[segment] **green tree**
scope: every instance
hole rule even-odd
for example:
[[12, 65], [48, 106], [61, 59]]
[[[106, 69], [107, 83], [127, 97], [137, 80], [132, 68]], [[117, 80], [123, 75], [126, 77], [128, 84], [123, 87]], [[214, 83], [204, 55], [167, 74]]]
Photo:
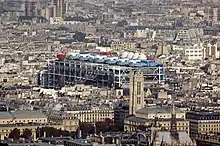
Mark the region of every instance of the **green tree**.
[[52, 127], [44, 127], [37, 129], [37, 136], [39, 137], [43, 137], [44, 135], [44, 133], [46, 133], [46, 137], [53, 137], [51, 136], [56, 137], [60, 137], [62, 133], [62, 130], [61, 129], [57, 129]]
[[82, 137], [84, 138], [89, 134], [93, 134], [94, 132], [94, 128], [92, 124], [84, 123], [80, 123], [80, 128], [78, 129], [82, 130]]
[[146, 131], [147, 127], [143, 125], [139, 125], [137, 128], [142, 131]]
[[31, 130], [26, 128], [23, 132], [22, 137], [24, 137], [26, 139], [30, 139], [32, 135], [32, 131]]
[[16, 128], [12, 130], [9, 134], [9, 138], [13, 139], [14, 140], [19, 140], [20, 136], [20, 130]]
[[70, 132], [66, 130], [65, 130], [61, 132], [62, 136], [70, 136]]
[[62, 134], [62, 130], [60, 129], [53, 128], [53, 132], [54, 130], [53, 135], [55, 137], [60, 137]]
[[76, 134], [78, 134], [74, 131], [72, 131], [69, 133], [72, 138], [76, 138]]
[[113, 120], [109, 119], [111, 118], [106, 118], [104, 122], [108, 125], [112, 125], [114, 123]]

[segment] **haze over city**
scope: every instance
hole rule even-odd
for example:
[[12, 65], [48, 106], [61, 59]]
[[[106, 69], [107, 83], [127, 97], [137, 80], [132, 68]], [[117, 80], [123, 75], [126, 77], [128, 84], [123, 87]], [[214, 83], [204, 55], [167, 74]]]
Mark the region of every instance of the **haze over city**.
[[13, 146], [108, 146], [208, 146], [220, 145], [220, 55], [220, 0], [214, 0], [69, 0], [0, 0], [0, 145]]

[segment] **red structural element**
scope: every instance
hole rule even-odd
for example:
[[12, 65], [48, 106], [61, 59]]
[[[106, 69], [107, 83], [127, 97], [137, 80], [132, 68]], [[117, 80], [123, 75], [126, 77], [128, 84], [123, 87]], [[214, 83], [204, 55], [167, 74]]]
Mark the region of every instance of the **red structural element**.
[[100, 54], [107, 56], [112, 56], [112, 52], [100, 52]]
[[60, 59], [65, 59], [66, 58], [66, 54], [57, 54], [57, 58]]
[[150, 57], [147, 56], [146, 58], [148, 59], [146, 60], [150, 60], [154, 61], [154, 59]]

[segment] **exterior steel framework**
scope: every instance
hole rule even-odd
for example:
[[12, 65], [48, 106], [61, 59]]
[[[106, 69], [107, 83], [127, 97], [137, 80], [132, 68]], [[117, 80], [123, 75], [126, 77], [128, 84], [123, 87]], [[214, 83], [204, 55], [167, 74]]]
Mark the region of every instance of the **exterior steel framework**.
[[81, 61], [72, 60], [68, 60], [64, 59], [65, 60], [59, 60], [49, 61], [47, 66], [40, 76], [40, 83], [42, 87], [46, 88], [50, 88], [59, 89], [65, 86], [67, 86], [77, 84], [86, 84], [93, 85], [98, 87], [119, 88], [124, 87], [122, 86], [129, 83], [130, 71], [132, 70], [143, 74], [145, 78], [145, 81], [150, 82], [155, 82], [159, 83], [164, 82], [164, 68], [162, 67], [130, 67], [114, 65], [110, 65], [102, 63], [96, 63]]

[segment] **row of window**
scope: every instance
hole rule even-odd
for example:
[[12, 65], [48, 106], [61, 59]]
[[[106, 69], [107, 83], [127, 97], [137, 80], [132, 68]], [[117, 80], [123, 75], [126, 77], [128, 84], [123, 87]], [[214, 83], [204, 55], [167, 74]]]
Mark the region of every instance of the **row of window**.
[[2, 124], [15, 123], [23, 123], [36, 122], [45, 122], [48, 120], [44, 119], [45, 120], [38, 119], [40, 120], [21, 120], [7, 121], [1, 121]]
[[204, 55], [200, 54], [191, 54], [187, 56], [189, 56], [194, 57], [192, 56], [197, 56], [202, 57]]
[[201, 128], [201, 132], [206, 132], [204, 133], [212, 131], [215, 132], [213, 131], [218, 132], [220, 131], [220, 128]]
[[[177, 126], [182, 126], [180, 127], [184, 126], [182, 127], [187, 126], [188, 126], [188, 123], [178, 123]], [[162, 123], [164, 124], [160, 123], [162, 127], [163, 126], [170, 126], [170, 123]], [[130, 122], [130, 124], [139, 125], [141, 123], [137, 122]]]
[[[12, 131], [14, 129], [4, 129], [6, 130], [1, 130], [1, 132], [6, 132], [7, 133]], [[26, 129], [20, 129], [20, 132], [22, 132]], [[37, 130], [35, 129], [29, 129], [32, 130]]]
[[90, 122], [99, 121], [103, 121], [107, 118], [98, 118], [100, 119], [96, 118], [88, 118], [84, 119], [81, 119], [81, 122]]
[[86, 115], [82, 114], [77, 114], [73, 116], [80, 117], [106, 117], [113, 116], [113, 114], [109, 115], [111, 114], [84, 114]]
[[[177, 126], [188, 126], [188, 123], [177, 123]], [[165, 123], [162, 125], [167, 126], [165, 125], [169, 126], [170, 124], [169, 123], [167, 124]]]
[[186, 51], [186, 53], [202, 53], [204, 51], [200, 50], [198, 51], [196, 50], [192, 50], [190, 51]]
[[205, 125], [199, 125], [199, 127], [220, 127], [220, 125], [218, 124], [213, 124], [215, 125], [211, 124], [207, 124]]
[[103, 113], [104, 114], [109, 113], [113, 113], [113, 111], [101, 111], [99, 110], [95, 111], [91, 110], [89, 111], [84, 111], [79, 114], [81, 114], [94, 113], [99, 113], [97, 114]]
[[[162, 115], [164, 116], [161, 115], [156, 117], [161, 118], [163, 118], [168, 117], [166, 118], [171, 118], [171, 115]], [[149, 116], [149, 118], [155, 118], [155, 116]], [[183, 114], [182, 117], [183, 118], [184, 118]]]

